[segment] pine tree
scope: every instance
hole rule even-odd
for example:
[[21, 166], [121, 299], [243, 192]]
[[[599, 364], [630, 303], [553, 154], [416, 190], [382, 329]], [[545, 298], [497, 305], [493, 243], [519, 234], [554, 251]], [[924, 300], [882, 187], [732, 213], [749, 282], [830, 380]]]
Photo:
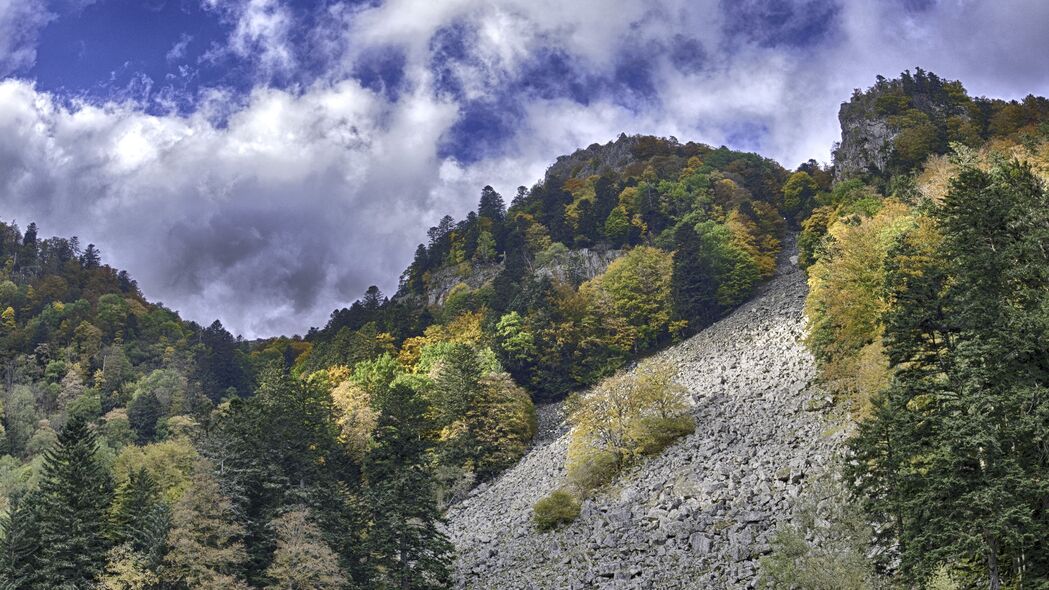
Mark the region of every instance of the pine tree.
[[39, 587], [40, 523], [40, 506], [38, 494], [31, 492], [13, 501], [9, 516], [5, 520], [3, 528], [3, 539], [0, 550], [0, 587], [18, 589]]
[[221, 493], [210, 463], [201, 459], [194, 467], [194, 473], [190, 486], [173, 508], [168, 542], [169, 550], [164, 560], [164, 579], [178, 587], [197, 590], [247, 589], [240, 577], [241, 570], [248, 557], [241, 539], [245, 528], [235, 522], [232, 502]]
[[339, 557], [326, 543], [320, 529], [309, 520], [309, 511], [304, 507], [298, 506], [274, 520], [271, 525], [276, 535], [277, 542], [271, 565], [266, 569], [266, 574], [272, 581], [266, 588], [273, 590], [337, 590], [345, 587], [348, 582], [339, 565]]
[[394, 384], [384, 402], [375, 436], [376, 445], [365, 463], [365, 476], [368, 487], [368, 504], [372, 511], [373, 526], [368, 538], [369, 551], [373, 574], [372, 587], [381, 589], [424, 590], [448, 587], [452, 545], [438, 527], [440, 516], [436, 503], [434, 479], [428, 468], [425, 455], [431, 446], [425, 403], [405, 384]]
[[163, 552], [165, 541], [170, 524], [170, 510], [161, 500], [159, 487], [146, 470], [142, 468], [131, 472], [127, 480], [117, 489], [111, 512], [112, 529], [114, 540], [117, 544], [128, 544], [132, 550], [144, 556], [149, 564], [154, 566], [158, 564]]
[[107, 512], [112, 496], [112, 485], [108, 472], [96, 457], [98, 439], [81, 417], [72, 417], [59, 435], [57, 445], [46, 452], [42, 469], [39, 521], [41, 546], [39, 559], [40, 569], [40, 588], [89, 588], [96, 580], [104, 563], [109, 544], [106, 532]]
[[677, 228], [674, 235], [675, 247], [671, 285], [674, 319], [687, 321], [691, 330], [698, 330], [712, 323], [718, 316], [721, 310], [717, 301], [717, 291], [718, 285], [701, 240], [694, 228], [686, 223]]

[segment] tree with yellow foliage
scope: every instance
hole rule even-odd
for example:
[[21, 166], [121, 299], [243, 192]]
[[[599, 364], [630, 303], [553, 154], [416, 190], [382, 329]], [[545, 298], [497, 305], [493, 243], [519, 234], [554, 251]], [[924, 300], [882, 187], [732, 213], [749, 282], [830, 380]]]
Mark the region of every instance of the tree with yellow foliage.
[[680, 437], [694, 430], [687, 390], [676, 382], [677, 371], [671, 364], [655, 361], [648, 361], [640, 364], [633, 373], [621, 373], [607, 379], [589, 393], [575, 397], [570, 405], [570, 421], [573, 427], [568, 453], [568, 478], [582, 493], [606, 483], [617, 473], [641, 455], [657, 453]]

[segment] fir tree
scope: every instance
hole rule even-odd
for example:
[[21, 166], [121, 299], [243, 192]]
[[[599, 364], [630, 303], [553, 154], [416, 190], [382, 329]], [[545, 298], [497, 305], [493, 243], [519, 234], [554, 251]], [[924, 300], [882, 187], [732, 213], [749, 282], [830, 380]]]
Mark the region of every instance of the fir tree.
[[381, 408], [381, 414], [375, 434], [375, 447], [366, 461], [365, 475], [368, 486], [368, 503], [372, 510], [373, 527], [368, 538], [370, 558], [373, 572], [373, 587], [381, 589], [418, 590], [444, 588], [450, 583], [450, 565], [452, 546], [438, 526], [440, 517], [436, 503], [434, 479], [427, 466], [426, 455], [431, 446], [425, 403], [405, 384], [393, 384]]
[[3, 540], [0, 549], [0, 587], [15, 589], [35, 588], [40, 586], [39, 556], [41, 548], [40, 541], [40, 505], [38, 493], [29, 493], [13, 501], [9, 516], [5, 520], [3, 528]]
[[129, 403], [127, 412], [130, 426], [135, 431], [138, 445], [145, 444], [155, 439], [157, 420], [163, 416], [163, 408], [154, 391], [146, 391], [135, 398]]
[[170, 510], [160, 499], [158, 485], [146, 470], [142, 468], [131, 472], [128, 478], [117, 490], [111, 512], [112, 531], [115, 542], [119, 544], [128, 544], [132, 550], [142, 555], [154, 567], [162, 556], [166, 537], [170, 523]]
[[79, 417], [72, 417], [59, 435], [57, 444], [45, 453], [40, 488], [40, 503], [39, 522], [41, 546], [39, 559], [40, 569], [40, 588], [89, 588], [96, 580], [104, 564], [109, 545], [106, 528], [107, 512], [112, 496], [112, 485], [108, 472], [96, 457], [97, 439], [85, 420]]
[[277, 541], [268, 523], [292, 505], [304, 504], [317, 514], [329, 545], [340, 558], [343, 569], [356, 578], [361, 574], [355, 564], [360, 560], [360, 549], [355, 534], [364, 527], [357, 526], [358, 513], [347, 490], [357, 488], [358, 467], [351, 462], [347, 448], [338, 441], [340, 429], [335, 421], [331, 395], [328, 390], [295, 378], [275, 366], [264, 372], [257, 394], [252, 398], [236, 401], [218, 424], [212, 443], [221, 442], [222, 448], [208, 454], [223, 462], [223, 488], [229, 490], [238, 512], [245, 516], [245, 538], [249, 559], [244, 570], [251, 584], [262, 584]]
[[692, 330], [702, 329], [713, 322], [719, 316], [720, 309], [717, 300], [717, 282], [699, 236], [691, 224], [685, 223], [678, 227], [674, 234], [675, 246], [671, 287], [674, 319], [687, 321]]
[[989, 589], [998, 590], [1006, 581], [1020, 587], [1049, 573], [1044, 547], [1049, 539], [1049, 520], [1044, 499], [1049, 497], [1049, 460], [1044, 451], [1045, 432], [1049, 431], [1049, 337], [1049, 195], [1027, 166], [1013, 163], [996, 165], [990, 173], [965, 166], [934, 217], [943, 240], [931, 256], [905, 244], [897, 248], [887, 268], [888, 291], [897, 308], [886, 317], [885, 349], [896, 372], [892, 385], [877, 401], [875, 415], [863, 425], [851, 444], [856, 456], [852, 477], [867, 500], [869, 512], [879, 521], [883, 549], [897, 549], [904, 576], [911, 582], [921, 581], [943, 562], [980, 563]]

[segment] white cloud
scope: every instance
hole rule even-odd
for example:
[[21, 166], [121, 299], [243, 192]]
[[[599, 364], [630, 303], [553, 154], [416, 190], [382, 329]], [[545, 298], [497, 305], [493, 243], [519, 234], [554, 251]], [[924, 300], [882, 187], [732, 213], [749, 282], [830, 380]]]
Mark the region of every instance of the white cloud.
[[100, 245], [110, 262], [131, 269], [147, 293], [158, 294], [192, 318], [204, 321], [216, 316], [249, 335], [302, 331], [309, 322], [321, 324], [334, 304], [358, 296], [363, 279], [389, 283], [415, 246], [405, 239], [458, 205], [431, 188], [439, 177], [435, 148], [439, 136], [454, 120], [455, 108], [421, 95], [409, 98], [395, 108], [353, 82], [313, 88], [301, 95], [261, 88], [220, 128], [200, 114], [187, 117], [145, 115], [132, 105], [78, 106], [69, 110], [22, 81], [0, 82], [0, 194], [5, 195], [5, 214], [21, 221], [38, 220], [45, 231], [65, 235], [77, 234]]
[[295, 24], [289, 9], [279, 0], [203, 0], [204, 6], [223, 14], [235, 23], [235, 27], [230, 36], [228, 50], [238, 57], [251, 60], [257, 63], [261, 73], [268, 77], [292, 72], [297, 62], [290, 38], [292, 28]]
[[187, 48], [189, 44], [193, 39], [193, 36], [185, 33], [180, 36], [179, 41], [174, 44], [171, 49], [167, 52], [165, 57], [168, 62], [175, 62], [183, 59], [186, 55]]
[[39, 32], [52, 18], [43, 0], [0, 0], [0, 77], [19, 72], [32, 66], [36, 58], [36, 43]]
[[[201, 322], [217, 317], [248, 336], [297, 332], [324, 322], [332, 308], [347, 304], [373, 282], [390, 291], [428, 227], [446, 213], [460, 217], [476, 204], [481, 185], [492, 184], [510, 200], [517, 185], [532, 185], [557, 155], [626, 133], [649, 133], [761, 151], [791, 167], [811, 157], [826, 161], [837, 134], [837, 109], [854, 89], [917, 64], [963, 82], [977, 94], [1049, 94], [1049, 73], [1040, 64], [1049, 47], [1042, 25], [1049, 19], [1049, 2], [1015, 0], [1008, 5], [970, 0], [942, 0], [925, 12], [909, 14], [894, 2], [843, 1], [828, 37], [811, 46], [771, 47], [723, 36], [724, 12], [737, 6], [715, 0], [558, 0], [393, 0], [374, 6], [331, 5], [318, 29], [304, 37], [329, 63], [319, 82], [302, 90], [275, 90], [266, 82], [299, 68], [293, 14], [278, 0], [204, 0], [235, 24], [227, 50], [259, 64], [261, 85], [246, 97], [206, 89], [193, 114], [152, 116], [135, 103], [63, 106], [63, 101], [20, 81], [0, 82], [0, 198], [7, 218], [39, 222], [46, 233], [74, 235], [101, 245], [108, 261], [131, 270], [146, 292]], [[625, 90], [594, 89], [585, 105], [565, 96], [537, 96], [521, 90], [519, 116], [502, 148], [469, 165], [438, 154], [469, 100], [483, 100], [519, 81], [541, 51], [559, 52], [572, 63], [575, 84], [612, 79], [622, 56], [641, 54], [655, 91], [652, 96], [624, 96]], [[0, 0], [0, 73], [32, 64], [35, 35], [15, 35], [22, 23], [46, 23], [42, 5]], [[390, 48], [405, 56], [405, 82], [395, 100], [346, 78], [358, 61]], [[465, 90], [459, 99], [434, 90], [432, 65], [438, 32], [454, 24], [464, 28], [470, 41], [447, 67]], [[676, 69], [665, 51], [684, 38], [699, 40], [703, 57], [693, 68]]]

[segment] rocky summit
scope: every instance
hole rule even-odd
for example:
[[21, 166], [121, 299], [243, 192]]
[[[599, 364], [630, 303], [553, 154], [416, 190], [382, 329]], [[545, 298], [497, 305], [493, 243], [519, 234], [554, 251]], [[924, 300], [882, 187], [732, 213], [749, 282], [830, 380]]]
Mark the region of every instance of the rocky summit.
[[807, 484], [830, 463], [842, 434], [832, 434], [821, 411], [831, 403], [814, 384], [814, 360], [802, 343], [806, 282], [792, 255], [755, 299], [699, 334], [657, 355], [680, 367], [679, 381], [690, 391], [697, 430], [662, 454], [626, 472], [608, 489], [584, 501], [579, 519], [553, 532], [539, 532], [531, 521], [534, 502], [563, 485], [569, 432], [559, 405], [540, 407], [540, 433], [532, 450], [514, 467], [489, 484], [480, 486], [447, 513], [448, 531], [457, 548], [456, 580], [459, 588], [541, 589], [624, 588], [755, 588], [760, 556], [770, 551], [770, 539], [778, 524], [793, 517], [796, 501]]

